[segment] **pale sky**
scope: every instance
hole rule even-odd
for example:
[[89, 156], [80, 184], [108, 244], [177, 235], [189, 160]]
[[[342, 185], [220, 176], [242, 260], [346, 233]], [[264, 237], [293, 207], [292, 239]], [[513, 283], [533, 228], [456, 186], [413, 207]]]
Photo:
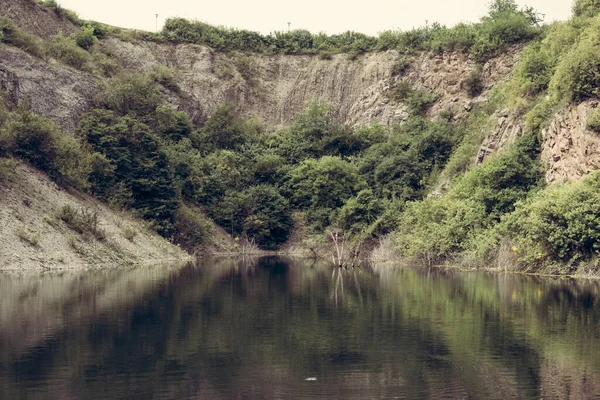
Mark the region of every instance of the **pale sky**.
[[[81, 17], [121, 27], [154, 31], [156, 22], [155, 14], [159, 14], [158, 21], [158, 30], [168, 17], [181, 17], [198, 20], [212, 24], [251, 30], [267, 34], [273, 31], [287, 31], [287, 22], [291, 22], [291, 29], [306, 29], [314, 33], [323, 32], [334, 34], [349, 30], [375, 35], [385, 30], [394, 29], [408, 30], [414, 27], [425, 26], [426, 22], [439, 22], [444, 25], [452, 26], [460, 22], [474, 22], [487, 13], [490, 0], [299, 0], [292, 2], [277, 0], [210, 0], [206, 1], [174, 0], [56, 0], [60, 5], [75, 12]], [[527, 5], [535, 8], [546, 16], [545, 21], [565, 20], [570, 17], [572, 0], [516, 0], [521, 6]]]

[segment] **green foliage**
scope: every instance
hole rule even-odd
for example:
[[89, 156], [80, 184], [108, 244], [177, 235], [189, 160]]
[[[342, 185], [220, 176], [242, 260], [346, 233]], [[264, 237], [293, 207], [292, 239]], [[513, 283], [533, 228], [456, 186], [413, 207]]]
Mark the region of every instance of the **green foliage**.
[[175, 215], [175, 226], [176, 232], [174, 236], [174, 241], [179, 244], [186, 250], [191, 252], [201, 245], [210, 243], [211, 236], [215, 231], [209, 219], [205, 217], [201, 210], [188, 206], [184, 204], [180, 204]]
[[154, 112], [161, 102], [158, 90], [154, 82], [150, 77], [135, 73], [121, 73], [110, 79], [103, 84], [103, 91], [96, 97], [96, 104], [101, 107], [116, 111], [119, 115], [124, 116], [130, 113], [138, 117], [149, 120]]
[[106, 233], [100, 226], [100, 219], [97, 211], [84, 208], [78, 210], [69, 205], [65, 205], [61, 209], [58, 217], [70, 227], [73, 230], [80, 234], [83, 234], [91, 236], [98, 240], [102, 241], [106, 239]]
[[18, 167], [19, 163], [13, 159], [9, 158], [0, 157], [0, 184], [7, 181], [11, 181], [15, 175], [17, 167]]
[[6, 150], [25, 159], [34, 166], [46, 172], [52, 177], [66, 183], [82, 188], [86, 186], [85, 180], [91, 167], [89, 154], [85, 148], [77, 139], [61, 133], [57, 124], [50, 120], [40, 117], [27, 108], [22, 108], [13, 116], [7, 125], [4, 133], [0, 134], [3, 138], [0, 142], [4, 143]]
[[478, 36], [471, 50], [471, 53], [474, 60], [481, 63], [493, 56], [504, 46], [530, 40], [536, 37], [539, 31], [536, 26], [540, 21], [535, 12], [531, 9], [527, 9], [519, 11], [514, 0], [496, 0], [492, 3], [489, 16], [483, 18], [478, 30]]
[[179, 141], [190, 136], [193, 130], [193, 124], [188, 114], [182, 111], [178, 111], [169, 104], [161, 104], [156, 108], [154, 116], [154, 126], [156, 131], [174, 141]]
[[484, 62], [505, 46], [534, 38], [540, 32], [538, 15], [531, 7], [519, 10], [514, 0], [497, 0], [492, 3], [489, 16], [483, 18], [479, 24], [460, 24], [450, 29], [437, 24], [404, 32], [386, 30], [376, 38], [350, 31], [337, 35], [313, 34], [304, 30], [296, 30], [288, 32], [278, 32], [265, 36], [255, 32], [213, 26], [197, 21], [190, 21], [180, 18], [170, 18], [166, 22], [161, 35], [169, 41], [202, 44], [220, 51], [246, 51], [269, 54], [318, 54], [327, 59], [334, 53], [347, 53], [352, 60], [365, 52], [377, 50], [382, 51], [394, 49], [404, 53], [420, 50], [430, 50], [435, 52], [452, 51], [472, 52], [473, 57], [480, 62]]
[[576, 0], [573, 5], [573, 15], [577, 17], [592, 17], [598, 14], [600, 10], [600, 1], [596, 0]]
[[409, 67], [410, 65], [410, 58], [405, 55], [400, 54], [396, 59], [393, 65], [392, 66], [391, 72], [392, 76], [400, 76], [404, 74]]
[[524, 50], [521, 54], [520, 62], [517, 68], [517, 73], [521, 92], [530, 96], [536, 95], [546, 90], [548, 87], [553, 74], [555, 65], [548, 51], [539, 43], [535, 43]]
[[330, 111], [330, 106], [322, 103], [314, 102], [309, 104], [307, 108], [303, 113], [299, 114], [295, 123], [280, 141], [278, 152], [287, 159], [290, 163], [295, 164], [310, 158], [316, 159], [326, 155], [348, 157], [355, 155], [365, 148], [364, 140], [370, 139], [358, 136], [350, 129], [335, 122]]
[[157, 83], [170, 90], [177, 92], [179, 91], [179, 87], [177, 83], [176, 71], [171, 68], [161, 65], [157, 65], [153, 70], [151, 74], [152, 79]]
[[239, 148], [246, 141], [246, 137], [244, 136], [243, 121], [237, 114], [230, 105], [225, 105], [218, 108], [201, 130], [203, 144], [211, 149], [224, 149], [231, 150]]
[[408, 204], [401, 217], [398, 229], [395, 234], [395, 240], [398, 252], [406, 257], [419, 259], [430, 262], [438, 262], [465, 250], [478, 230], [482, 229], [486, 216], [483, 204], [471, 199], [440, 199], [428, 198], [422, 201]]
[[599, 175], [595, 175], [583, 182], [574, 182], [567, 184], [559, 184], [553, 185], [524, 202], [518, 204], [515, 212], [507, 217], [503, 226], [503, 233], [513, 240], [516, 245], [516, 250], [522, 262], [531, 268], [537, 268], [551, 262], [557, 262], [567, 263], [572, 265], [596, 256], [600, 250], [600, 194]]
[[410, 113], [414, 116], [419, 116], [424, 115], [440, 96], [436, 93], [412, 88], [408, 82], [403, 80], [397, 84], [395, 88], [392, 91], [391, 96], [395, 101], [407, 103]]
[[587, 129], [591, 130], [597, 133], [600, 133], [600, 109], [596, 108], [591, 114], [588, 118], [586, 122]]
[[48, 8], [54, 11], [58, 17], [64, 18], [70, 21], [74, 24], [79, 26], [83, 26], [83, 22], [77, 15], [77, 14], [70, 10], [64, 8], [57, 4], [56, 0], [44, 0], [43, 5]]
[[172, 235], [174, 214], [177, 207], [177, 198], [172, 173], [169, 167], [166, 154], [160, 149], [158, 142], [147, 125], [130, 116], [119, 117], [116, 112], [104, 110], [95, 110], [82, 117], [80, 131], [90, 145], [100, 154], [89, 177], [93, 193], [107, 200], [115, 199], [122, 205], [137, 210], [142, 216], [155, 222], [159, 233], [168, 237]]
[[65, 64], [81, 70], [89, 70], [89, 66], [88, 64], [91, 58], [88, 52], [79, 47], [73, 38], [63, 36], [62, 33], [54, 36], [47, 42], [48, 46], [47, 50], [49, 55], [64, 63]]
[[562, 57], [550, 82], [550, 88], [551, 92], [555, 98], [567, 98], [568, 100], [581, 101], [587, 98], [598, 96], [598, 88], [600, 81], [600, 40], [597, 33], [600, 32], [600, 24], [597, 23], [587, 30], [577, 45], [572, 47], [570, 51]]
[[485, 163], [478, 168], [474, 168], [457, 181], [448, 196], [463, 199], [473, 199], [483, 204], [487, 217], [491, 221], [498, 221], [500, 216], [513, 210], [516, 201], [523, 199], [527, 193], [536, 187], [543, 176], [540, 162], [538, 158], [538, 146], [537, 139], [532, 136], [523, 136], [517, 140], [510, 150]]
[[40, 40], [36, 37], [30, 34], [24, 32], [19, 28], [9, 19], [5, 17], [0, 17], [0, 42], [14, 46], [35, 56], [41, 58], [45, 55]]
[[467, 93], [471, 98], [476, 97], [481, 94], [484, 88], [482, 73], [481, 67], [476, 67], [468, 74], [465, 80], [465, 89]]
[[431, 198], [409, 204], [402, 215], [396, 237], [398, 249], [404, 256], [432, 261], [439, 261], [461, 252], [473, 249], [477, 245], [477, 241], [486, 229], [491, 229], [499, 222], [501, 217], [513, 211], [516, 203], [524, 198], [533, 190], [537, 188], [542, 177], [542, 170], [540, 165], [535, 137], [525, 136], [517, 141], [510, 150], [497, 156], [477, 168], [473, 168], [457, 181], [442, 198]]
[[353, 235], [360, 235], [365, 233], [372, 224], [376, 222], [384, 210], [385, 205], [383, 201], [376, 196], [371, 189], [363, 189], [354, 197], [349, 199], [339, 211], [335, 219], [339, 227], [345, 231]]
[[94, 26], [86, 25], [78, 31], [74, 33], [70, 36], [75, 42], [78, 46], [85, 50], [90, 50], [92, 47], [98, 40], [95, 34], [96, 31]]
[[389, 140], [375, 144], [368, 148], [358, 162], [359, 171], [366, 179], [369, 186], [378, 197], [387, 199], [414, 200], [423, 196], [428, 178], [431, 173], [443, 167], [447, 161], [455, 143], [455, 135], [451, 125], [444, 123], [428, 123], [420, 118], [413, 118], [403, 126], [395, 127]]
[[255, 240], [260, 247], [269, 250], [274, 250], [287, 241], [293, 228], [292, 209], [288, 200], [283, 197], [275, 187], [262, 185], [250, 188], [243, 193], [246, 197], [244, 213], [245, 217], [242, 224], [242, 234]]
[[308, 159], [290, 171], [288, 181], [286, 185], [286, 190], [294, 206], [307, 211], [308, 222], [315, 224], [322, 229], [329, 225], [332, 211], [343, 206], [346, 201], [356, 195], [365, 185], [357, 170], [356, 166], [338, 157], [326, 156], [319, 159]]

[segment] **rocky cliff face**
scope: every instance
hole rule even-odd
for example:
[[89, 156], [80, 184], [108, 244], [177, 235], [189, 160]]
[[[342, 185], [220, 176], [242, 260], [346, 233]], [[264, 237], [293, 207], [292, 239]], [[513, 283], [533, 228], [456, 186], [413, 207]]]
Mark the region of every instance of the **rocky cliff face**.
[[558, 181], [577, 180], [594, 171], [600, 170], [600, 136], [596, 133], [587, 129], [586, 122], [590, 113], [598, 106], [598, 101], [589, 101], [578, 105], [569, 105], [555, 115], [549, 128], [542, 131], [543, 146], [542, 157], [547, 164], [546, 181], [551, 182]]
[[[232, 103], [243, 113], [259, 116], [269, 128], [281, 128], [293, 122], [297, 114], [305, 109], [306, 103], [314, 100], [331, 103], [336, 120], [351, 126], [362, 126], [377, 122], [385, 126], [408, 116], [405, 106], [390, 100], [390, 91], [400, 80], [405, 79], [414, 87], [435, 92], [441, 96], [430, 112], [434, 116], [442, 110], [452, 110], [458, 120], [464, 118], [472, 107], [472, 101], [468, 98], [464, 89], [464, 80], [474, 66], [463, 54], [433, 55], [416, 55], [404, 76], [392, 76], [392, 67], [398, 55], [393, 51], [366, 54], [353, 61], [341, 53], [328, 61], [315, 56], [270, 56], [217, 53], [205, 47], [193, 45], [170, 45], [151, 43], [127, 43], [114, 38], [106, 43], [128, 68], [148, 73], [158, 65], [166, 65], [178, 71], [181, 91], [192, 104], [191, 114], [209, 114], [224, 103]], [[484, 70], [485, 96], [490, 88], [507, 77], [520, 54], [516, 49], [486, 63]]]
[[[396, 120], [408, 117], [405, 105], [390, 101], [390, 91], [400, 80], [405, 79], [416, 88], [436, 92], [440, 97], [430, 112], [433, 117], [443, 110], [451, 110], [457, 120], [464, 118], [471, 109], [473, 101], [467, 97], [463, 81], [474, 66], [464, 54], [429, 55], [421, 54], [414, 55], [409, 67], [403, 76], [392, 76], [392, 67], [397, 57], [394, 51], [367, 54], [351, 61], [345, 54], [334, 55], [331, 59], [322, 59], [317, 56], [264, 55], [216, 52], [209, 48], [197, 45], [158, 43], [137, 40], [125, 41], [114, 37], [101, 42], [104, 52], [116, 58], [126, 70], [149, 73], [160, 64], [175, 69], [180, 90], [176, 93], [165, 90], [164, 95], [173, 104], [190, 113], [197, 122], [202, 122], [223, 103], [230, 103], [245, 115], [257, 115], [270, 130], [290, 125], [310, 101], [323, 101], [332, 105], [334, 117], [340, 122], [353, 126], [369, 125], [376, 122], [386, 126]], [[14, 102], [28, 101], [36, 112], [57, 120], [71, 129], [77, 125], [78, 116], [89, 107], [101, 78], [61, 65], [53, 60], [40, 60], [9, 46], [0, 45], [0, 87], [9, 93]], [[0, 14], [8, 17], [24, 30], [45, 39], [59, 32], [69, 34], [78, 29], [70, 20], [30, 0], [0, 1]], [[484, 99], [488, 90], [508, 76], [518, 58], [518, 48], [486, 63], [483, 70], [485, 89], [480, 99]]]

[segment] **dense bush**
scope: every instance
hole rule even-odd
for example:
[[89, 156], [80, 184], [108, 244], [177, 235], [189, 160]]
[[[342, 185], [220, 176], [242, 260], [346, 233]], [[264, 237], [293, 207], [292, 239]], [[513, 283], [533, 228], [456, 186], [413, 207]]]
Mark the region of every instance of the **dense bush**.
[[112, 200], [123, 206], [135, 209], [144, 217], [155, 222], [159, 233], [168, 237], [174, 233], [173, 226], [174, 213], [177, 207], [177, 198], [172, 175], [166, 155], [161, 149], [149, 126], [130, 116], [119, 117], [114, 111], [96, 110], [83, 116], [80, 131], [87, 141], [103, 158], [99, 160], [89, 177], [93, 193], [107, 200]]
[[542, 176], [542, 171], [538, 156], [536, 139], [530, 135], [519, 139], [510, 150], [499, 155], [477, 168], [473, 168], [457, 181], [444, 196], [438, 199], [432, 198], [409, 204], [402, 215], [396, 237], [398, 249], [404, 256], [433, 261], [439, 261], [467, 250], [471, 250], [477, 245], [476, 241], [485, 230], [493, 227], [499, 222], [501, 217], [513, 211], [517, 202], [523, 199], [538, 186]]
[[539, 267], [552, 262], [559, 262], [573, 264], [596, 257], [600, 249], [600, 186], [598, 173], [585, 181], [553, 185], [524, 202], [519, 203], [514, 213], [507, 217], [503, 227], [503, 233], [512, 239], [516, 245], [516, 250], [522, 261], [532, 268]]
[[75, 42], [78, 46], [85, 50], [90, 50], [92, 47], [98, 40], [95, 34], [96, 31], [94, 27], [95, 26], [87, 25], [71, 35], [71, 37]]
[[184, 204], [180, 204], [175, 214], [175, 226], [176, 232], [174, 236], [175, 243], [179, 244], [185, 249], [190, 252], [194, 251], [200, 245], [211, 243], [211, 235], [215, 232], [211, 222], [199, 210], [191, 208]]
[[161, 102], [158, 90], [154, 82], [150, 77], [135, 73], [122, 73], [106, 81], [103, 86], [103, 91], [96, 97], [96, 104], [101, 107], [113, 110], [123, 116], [131, 113], [148, 121], [153, 118], [153, 113]]
[[23, 158], [36, 167], [46, 172], [52, 177], [66, 183], [82, 188], [86, 186], [85, 181], [91, 167], [89, 154], [79, 141], [71, 136], [61, 133], [57, 124], [52, 121], [39, 116], [24, 107], [12, 116], [4, 129], [0, 133], [0, 143], [5, 150]]
[[521, 55], [520, 62], [517, 68], [517, 73], [521, 92], [531, 96], [539, 94], [547, 89], [554, 72], [555, 63], [548, 51], [539, 43], [535, 43], [524, 50]]
[[422, 197], [426, 189], [429, 175], [445, 165], [455, 144], [455, 134], [451, 125], [444, 123], [428, 123], [420, 118], [413, 118], [405, 125], [395, 127], [389, 140], [376, 143], [367, 149], [358, 161], [359, 172], [363, 175], [372, 189], [378, 197], [387, 199], [414, 200]]
[[412, 88], [408, 82], [404, 80], [400, 82], [392, 89], [391, 96], [395, 101], [404, 102], [408, 107], [410, 113], [414, 116], [419, 116], [424, 115], [440, 96], [438, 94], [424, 90], [416, 89]]
[[371, 189], [363, 189], [356, 196], [349, 199], [339, 211], [334, 219], [339, 227], [344, 231], [356, 236], [361, 235], [368, 231], [369, 227], [374, 224], [384, 211], [385, 207], [384, 202], [375, 195]]
[[583, 38], [566, 54], [561, 59], [550, 83], [550, 88], [555, 97], [564, 98], [575, 101], [579, 101], [599, 95], [598, 88], [600, 85], [600, 40], [597, 33], [600, 32], [600, 25], [596, 25], [588, 30]]
[[591, 130], [597, 133], [600, 133], [600, 109], [595, 109], [588, 118], [586, 122], [587, 129]]
[[313, 159], [306, 160], [290, 171], [289, 180], [286, 185], [286, 191], [289, 195], [294, 206], [307, 211], [308, 221], [315, 224], [322, 229], [330, 224], [333, 211], [343, 206], [347, 200], [355, 196], [359, 191], [365, 187], [365, 183], [359, 174], [356, 166], [338, 157], [326, 156], [317, 160]]
[[481, 67], [477, 67], [471, 71], [467, 76], [465, 80], [465, 87], [467, 94], [471, 97], [475, 97], [481, 94], [484, 88], [482, 73]]
[[600, 1], [596, 0], [576, 0], [573, 5], [573, 12], [574, 16], [579, 17], [590, 17], [596, 15], [600, 10]]

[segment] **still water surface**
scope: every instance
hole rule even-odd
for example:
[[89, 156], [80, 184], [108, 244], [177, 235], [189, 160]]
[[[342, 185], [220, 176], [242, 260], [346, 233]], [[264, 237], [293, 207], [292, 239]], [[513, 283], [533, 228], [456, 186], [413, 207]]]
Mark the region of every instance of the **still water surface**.
[[251, 261], [221, 260], [183, 267], [147, 267], [130, 270], [30, 275], [0, 274], [0, 399], [225, 399], [248, 398], [473, 398], [477, 399], [536, 398], [600, 398], [600, 282], [440, 270], [379, 267], [347, 271], [300, 261], [265, 258]]

